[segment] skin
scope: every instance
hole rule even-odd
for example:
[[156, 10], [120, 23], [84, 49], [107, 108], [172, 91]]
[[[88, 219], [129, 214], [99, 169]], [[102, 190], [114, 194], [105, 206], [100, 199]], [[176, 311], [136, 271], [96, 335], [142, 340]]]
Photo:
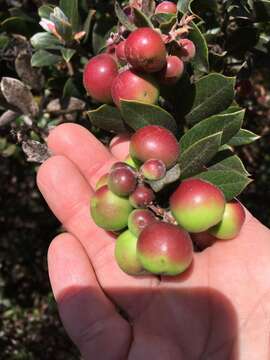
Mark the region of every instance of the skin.
[[[68, 334], [78, 347], [86, 360], [98, 358], [102, 360], [119, 359], [139, 360], [145, 358], [191, 360], [208, 358], [220, 360], [268, 360], [270, 355], [269, 340], [270, 322], [270, 232], [248, 212], [240, 235], [231, 242], [218, 242], [203, 252], [194, 254], [194, 266], [187, 272], [176, 278], [157, 278], [153, 276], [131, 277], [123, 273], [114, 260], [114, 236], [97, 227], [89, 217], [89, 199], [94, 193], [93, 187], [100, 176], [108, 171], [112, 163], [116, 161], [115, 154], [122, 159], [126, 157], [126, 153], [118, 152], [116, 145], [111, 152], [100, 143], [86, 130], [75, 124], [63, 124], [52, 131], [48, 139], [48, 144], [54, 155], [40, 167], [37, 179], [38, 185], [49, 206], [65, 227], [66, 232], [56, 237], [51, 243], [48, 254], [49, 277], [62, 320]], [[115, 304], [128, 315], [124, 317], [115, 308]]]

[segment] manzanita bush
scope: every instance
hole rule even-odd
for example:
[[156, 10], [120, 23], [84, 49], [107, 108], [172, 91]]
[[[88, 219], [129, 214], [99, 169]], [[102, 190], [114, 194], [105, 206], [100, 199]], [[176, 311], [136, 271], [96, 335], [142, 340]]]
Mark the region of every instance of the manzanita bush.
[[[131, 136], [130, 153], [125, 163], [118, 163], [98, 182], [96, 194], [91, 202], [92, 217], [98, 225], [107, 230], [117, 232], [116, 259], [123, 270], [134, 275], [148, 271], [158, 274], [177, 275], [191, 264], [193, 247], [200, 248], [200, 238], [210, 237], [209, 244], [214, 239], [231, 239], [238, 235], [244, 220], [244, 213], [241, 205], [236, 199], [251, 181], [250, 175], [235, 152], [235, 147], [249, 144], [259, 137], [243, 127], [245, 112], [235, 100], [235, 90], [243, 97], [250, 61], [241, 61], [249, 51], [262, 54], [267, 48], [268, 37], [259, 26], [269, 19], [270, 1], [212, 1], [190, 0], [168, 1], [138, 0], [107, 2], [94, 2], [89, 8], [86, 1], [61, 0], [58, 6], [44, 5], [39, 8], [40, 25], [44, 31], [35, 33], [31, 38], [31, 69], [28, 49], [24, 55], [30, 76], [26, 77], [18, 59], [16, 70], [23, 81], [6, 77], [1, 80], [1, 91], [6, 103], [11, 106], [6, 115], [8, 119], [22, 116], [22, 120], [31, 131], [32, 141], [23, 141], [23, 148], [30, 160], [41, 162], [49, 155], [44, 145], [38, 142], [45, 138], [50, 127], [65, 121], [58, 116], [87, 110], [92, 130], [104, 139], [109, 135], [129, 132]], [[33, 91], [41, 92], [41, 88], [33, 85], [45, 81], [39, 69], [50, 70], [53, 78], [46, 78], [46, 91], [40, 98], [33, 96]], [[63, 100], [72, 100], [64, 110], [61, 101], [51, 100], [56, 90], [62, 93]], [[53, 113], [56, 118], [48, 120]]]

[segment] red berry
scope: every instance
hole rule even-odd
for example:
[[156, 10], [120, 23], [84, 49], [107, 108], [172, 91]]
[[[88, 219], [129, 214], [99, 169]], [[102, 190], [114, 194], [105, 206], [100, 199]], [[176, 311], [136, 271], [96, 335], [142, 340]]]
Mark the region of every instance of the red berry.
[[221, 221], [225, 208], [225, 201], [223, 193], [217, 187], [210, 183], [199, 179], [194, 178], [183, 181], [170, 198], [170, 208], [175, 218], [181, 227], [190, 232], [198, 233], [207, 230]]
[[138, 258], [144, 269], [145, 269], [155, 274], [172, 275], [178, 275], [187, 269], [191, 264], [193, 256], [193, 248], [191, 239], [188, 233], [179, 227], [168, 223], [158, 221], [149, 225], [143, 230], [139, 236], [137, 244], [137, 252]]
[[196, 54], [196, 48], [194, 44], [191, 40], [187, 39], [180, 39], [179, 43], [180, 47], [180, 48], [177, 52], [177, 56], [181, 58], [182, 61], [187, 62], [191, 61], [195, 56]]
[[105, 103], [112, 103], [111, 86], [114, 79], [117, 76], [118, 72], [117, 64], [109, 54], [101, 54], [92, 58], [87, 64], [84, 70], [83, 79], [84, 86], [90, 96], [97, 101]]
[[134, 171], [127, 165], [125, 167], [113, 169], [109, 174], [108, 181], [108, 186], [111, 191], [115, 194], [119, 196], [127, 196], [133, 192], [135, 190], [137, 182], [136, 176]]
[[178, 57], [176, 56], [168, 56], [167, 58], [167, 62], [166, 66], [158, 75], [159, 80], [162, 84], [167, 85], [171, 85], [176, 83], [182, 76], [184, 72], [184, 64], [182, 60]]
[[120, 73], [114, 80], [112, 84], [111, 92], [114, 103], [119, 107], [120, 105], [120, 99], [129, 100], [139, 101], [150, 104], [155, 104], [158, 100], [159, 95], [159, 91], [158, 86], [155, 81], [150, 75], [144, 74], [139, 74], [132, 70], [127, 70]]
[[128, 227], [131, 232], [136, 236], [137, 236], [141, 233], [144, 228], [152, 223], [157, 221], [157, 220], [154, 214], [150, 210], [144, 209], [136, 209], [129, 215], [128, 222]]
[[172, 167], [176, 162], [179, 156], [180, 152], [178, 141], [170, 131], [162, 127], [154, 125], [150, 125], [144, 127], [140, 129], [132, 136], [130, 144], [130, 154], [134, 159], [139, 161], [144, 162], [151, 159], [157, 159], [161, 160], [165, 164], [166, 168]]
[[145, 185], [141, 184], [139, 184], [133, 193], [130, 195], [129, 200], [132, 206], [136, 208], [144, 208], [151, 204], [155, 198], [155, 195], [152, 189], [149, 187]]
[[176, 14], [177, 12], [177, 8], [176, 4], [170, 1], [164, 1], [157, 5], [155, 12], [157, 14], [161, 13]]
[[151, 180], [159, 180], [163, 178], [166, 174], [166, 167], [162, 160], [154, 159], [149, 159], [151, 160], [147, 160], [141, 167], [140, 170], [142, 174], [146, 179]]
[[125, 43], [126, 41], [125, 40], [121, 41], [117, 46], [116, 44], [116, 55], [118, 60], [122, 65], [126, 63], [125, 47]]
[[239, 235], [241, 229], [244, 223], [245, 219], [245, 211], [242, 205], [236, 200], [226, 204], [224, 214], [222, 219], [220, 223], [213, 227], [209, 232], [218, 239], [225, 240], [229, 240], [234, 238]]
[[165, 66], [166, 62], [166, 49], [164, 43], [160, 34], [154, 30], [150, 28], [139, 28], [130, 34], [126, 41], [125, 52], [127, 60], [135, 69], [147, 72], [156, 72], [161, 70]]

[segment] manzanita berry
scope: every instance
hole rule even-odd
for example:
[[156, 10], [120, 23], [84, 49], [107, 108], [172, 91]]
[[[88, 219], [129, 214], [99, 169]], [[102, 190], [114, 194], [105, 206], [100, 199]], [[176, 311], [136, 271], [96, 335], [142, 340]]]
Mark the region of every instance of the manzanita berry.
[[144, 28], [140, 28], [132, 32], [129, 36], [126, 41], [125, 48], [125, 52], [127, 61], [136, 69], [141, 71], [150, 72], [150, 73], [159, 71], [165, 66], [166, 62], [166, 50], [165, 45], [160, 34], [156, 31], [150, 28], [146, 27]]
[[126, 62], [125, 47], [125, 42], [127, 41], [123, 40], [118, 44], [116, 46], [116, 54], [117, 58], [121, 65], [124, 65], [127, 61]]
[[178, 81], [182, 76], [184, 72], [184, 64], [182, 60], [179, 57], [175, 56], [168, 56], [167, 59], [167, 63], [163, 70], [158, 74], [158, 78], [160, 82], [161, 83], [165, 85], [172, 85], [178, 82]]
[[229, 240], [234, 238], [239, 235], [241, 229], [244, 223], [245, 219], [245, 211], [241, 203], [236, 200], [230, 202], [226, 204], [224, 214], [221, 222], [212, 228], [211, 228], [209, 232], [218, 239], [225, 240]]
[[89, 95], [94, 99], [99, 102], [108, 103], [112, 103], [111, 89], [112, 83], [114, 79], [118, 74], [118, 68], [116, 63], [112, 57], [108, 54], [101, 54], [91, 58], [85, 67], [83, 75], [83, 80], [84, 86]]
[[177, 12], [177, 5], [174, 3], [170, 1], [164, 1], [157, 5], [155, 12], [156, 14], [163, 13], [172, 14], [176, 14]]
[[183, 181], [170, 198], [170, 208], [172, 213], [179, 225], [189, 232], [194, 233], [202, 232], [206, 230], [220, 222], [223, 216], [225, 208], [225, 201], [224, 194], [217, 187], [210, 183], [200, 179], [192, 178]]
[[184, 38], [186, 39], [180, 39], [179, 41], [180, 49], [178, 49], [177, 54], [181, 59], [182, 61], [187, 62], [191, 61], [195, 57], [196, 53], [196, 48], [194, 44], [191, 40]]
[[155, 195], [152, 189], [149, 187], [143, 184], [139, 184], [133, 193], [130, 195], [129, 200], [132, 206], [136, 208], [144, 208], [151, 204], [155, 198]]
[[126, 227], [128, 223], [128, 217], [133, 209], [128, 199], [118, 196], [109, 190], [108, 186], [103, 186], [97, 190], [95, 194], [92, 198], [90, 204], [92, 218], [97, 225], [105, 230], [114, 231], [120, 230]]
[[159, 90], [158, 85], [155, 80], [151, 75], [147, 74], [140, 74], [133, 70], [126, 70], [122, 72], [113, 80], [112, 85], [111, 92], [113, 100], [116, 106], [120, 106], [120, 99], [139, 101], [150, 104], [153, 104], [157, 103], [159, 96]]
[[179, 227], [165, 222], [158, 221], [149, 225], [143, 230], [139, 236], [137, 246], [137, 256], [144, 269], [145, 269], [155, 274], [168, 275], [178, 275], [187, 269], [191, 264], [193, 257], [193, 247], [191, 239], [188, 233]]
[[160, 126], [154, 125], [149, 125], [140, 129], [133, 135], [131, 139], [129, 153], [134, 159], [143, 163], [151, 159], [157, 159], [161, 160], [165, 164], [166, 168], [170, 168], [176, 163], [180, 153], [180, 150], [178, 142], [174, 135], [168, 130]]
[[140, 171], [144, 178], [148, 180], [159, 180], [163, 178], [166, 174], [166, 167], [163, 161], [158, 159], [152, 159], [148, 160], [141, 166]]
[[130, 214], [128, 220], [128, 227], [131, 232], [136, 236], [137, 236], [137, 238], [144, 228], [157, 220], [153, 212], [147, 209], [134, 209]]
[[139, 275], [145, 272], [141, 264], [138, 259], [137, 254], [137, 237], [128, 230], [119, 235], [116, 241], [115, 248], [115, 257], [118, 264], [121, 269], [128, 274], [133, 275]]
[[126, 165], [124, 167], [113, 169], [110, 171], [108, 179], [108, 186], [111, 191], [115, 194], [119, 196], [127, 196], [133, 192], [135, 190], [137, 182], [136, 173], [130, 166]]

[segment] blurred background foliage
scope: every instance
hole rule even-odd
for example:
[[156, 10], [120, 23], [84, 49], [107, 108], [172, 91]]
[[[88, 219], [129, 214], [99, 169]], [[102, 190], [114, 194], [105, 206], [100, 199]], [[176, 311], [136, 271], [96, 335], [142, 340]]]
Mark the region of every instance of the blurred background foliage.
[[[86, 95], [82, 85], [82, 72], [87, 59], [104, 48], [105, 38], [117, 23], [113, 15], [113, 2], [106, 0], [70, 0], [52, 1], [34, 0], [0, 0], [0, 78], [1, 82], [0, 101], [0, 198], [0, 359], [78, 359], [78, 353], [66, 336], [59, 320], [48, 280], [46, 258], [47, 249], [51, 239], [61, 230], [60, 225], [50, 212], [35, 185], [36, 162], [42, 162], [48, 155], [43, 143], [50, 129], [63, 122], [77, 122], [91, 130], [106, 144], [112, 135], [91, 126], [85, 111], [98, 107]], [[242, 195], [241, 200], [265, 225], [270, 226], [270, 193], [269, 189], [270, 175], [270, 24], [270, 1], [198, 0], [180, 2], [181, 8], [197, 14], [197, 24], [207, 39], [210, 59], [210, 70], [237, 77], [236, 101], [246, 109], [245, 127], [262, 137], [259, 141], [237, 150], [255, 180]], [[63, 14], [58, 13], [54, 19], [62, 39], [45, 32], [39, 24], [40, 18], [49, 19], [55, 5], [60, 6], [69, 21], [69, 25], [63, 25]]]

